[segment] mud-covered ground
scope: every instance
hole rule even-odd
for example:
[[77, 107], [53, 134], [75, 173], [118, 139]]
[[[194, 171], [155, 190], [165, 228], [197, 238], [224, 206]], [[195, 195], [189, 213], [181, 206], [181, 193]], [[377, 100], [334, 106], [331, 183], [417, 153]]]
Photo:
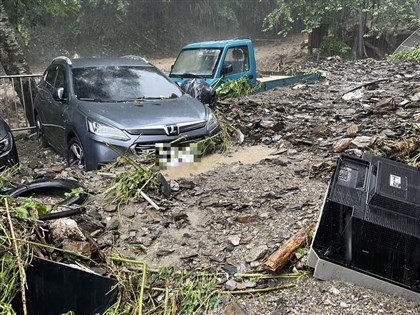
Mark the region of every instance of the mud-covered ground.
[[[245, 135], [245, 143], [233, 148], [231, 154], [238, 151], [234, 158], [204, 159], [201, 166], [203, 171], [195, 170], [192, 176], [189, 171], [167, 175], [169, 179], [173, 178], [173, 196], [169, 200], [149, 192], [161, 209], [156, 210], [143, 200], [134, 201], [117, 211], [115, 205], [100, 203], [100, 185], [111, 179], [96, 173], [66, 168], [64, 160], [50, 149], [38, 149], [34, 137], [21, 137], [17, 143], [22, 165], [28, 176], [20, 176], [17, 181], [33, 177], [58, 177], [73, 178], [82, 182], [92, 194], [86, 206], [88, 210], [87, 220], [93, 217], [97, 220], [91, 234], [106, 253], [112, 250], [133, 258], [147, 262], [150, 268], [173, 266], [180, 269], [200, 269], [211, 265], [226, 272], [226, 278], [220, 283], [228, 290], [271, 287], [295, 283], [294, 287], [262, 294], [223, 295], [221, 306], [210, 314], [225, 314], [225, 306], [236, 300], [246, 314], [420, 314], [420, 306], [414, 302], [350, 284], [331, 281], [320, 281], [311, 276], [300, 279], [261, 280], [255, 281], [238, 277], [235, 273], [260, 273], [262, 262], [286, 240], [318, 216], [331, 174], [340, 153], [344, 152], [358, 156], [366, 150], [384, 154], [396, 159], [393, 144], [407, 138], [419, 144], [420, 120], [420, 67], [418, 63], [362, 61], [346, 62], [334, 58], [320, 62], [304, 64], [306, 69], [321, 69], [326, 78], [317, 82], [282, 88], [238, 99], [220, 102], [218, 107], [227, 119]], [[366, 88], [357, 89], [340, 97], [342, 93], [358, 84], [384, 79]], [[295, 257], [283, 271], [291, 271], [294, 265], [301, 266]]]

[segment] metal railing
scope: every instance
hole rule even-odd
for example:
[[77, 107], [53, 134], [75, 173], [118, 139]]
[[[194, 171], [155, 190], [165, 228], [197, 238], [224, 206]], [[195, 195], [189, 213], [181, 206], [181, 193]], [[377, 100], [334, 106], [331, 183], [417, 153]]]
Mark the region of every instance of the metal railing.
[[33, 106], [36, 93], [36, 86], [43, 74], [26, 74], [24, 75], [12, 75], [0, 76], [0, 115], [9, 125], [12, 131], [28, 130], [35, 129], [34, 122]]

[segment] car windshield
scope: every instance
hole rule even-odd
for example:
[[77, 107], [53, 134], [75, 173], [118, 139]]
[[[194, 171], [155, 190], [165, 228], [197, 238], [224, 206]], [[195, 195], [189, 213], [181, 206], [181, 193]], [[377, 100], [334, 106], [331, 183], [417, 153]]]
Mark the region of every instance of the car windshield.
[[181, 51], [176, 61], [170, 74], [170, 76], [188, 76], [211, 77], [213, 74], [222, 49], [202, 49], [190, 49]]
[[178, 97], [183, 94], [176, 84], [173, 83], [155, 68], [148, 66], [105, 66], [103, 67], [95, 67], [77, 68], [73, 69], [73, 74], [74, 92], [77, 98], [82, 100], [113, 101], [121, 101], [137, 99], [148, 99], [171, 98]]

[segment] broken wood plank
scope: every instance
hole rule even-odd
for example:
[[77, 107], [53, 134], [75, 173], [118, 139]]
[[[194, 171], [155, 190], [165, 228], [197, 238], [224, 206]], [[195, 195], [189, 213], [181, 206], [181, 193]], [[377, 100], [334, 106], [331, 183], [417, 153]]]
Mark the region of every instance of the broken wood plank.
[[273, 272], [279, 270], [285, 266], [289, 261], [292, 257], [296, 250], [309, 241], [310, 236], [316, 225], [316, 221], [312, 221], [308, 226], [301, 229], [290, 238], [275, 252], [264, 262], [264, 267]]

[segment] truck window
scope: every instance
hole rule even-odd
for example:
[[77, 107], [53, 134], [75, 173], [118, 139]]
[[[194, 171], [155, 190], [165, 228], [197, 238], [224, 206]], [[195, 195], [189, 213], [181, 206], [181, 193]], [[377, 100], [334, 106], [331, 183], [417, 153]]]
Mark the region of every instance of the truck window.
[[225, 60], [224, 63], [225, 65], [232, 64], [233, 72], [229, 73], [232, 74], [244, 72], [249, 70], [249, 58], [248, 47], [246, 46], [238, 46], [240, 47], [235, 47], [229, 48], [226, 54]]

